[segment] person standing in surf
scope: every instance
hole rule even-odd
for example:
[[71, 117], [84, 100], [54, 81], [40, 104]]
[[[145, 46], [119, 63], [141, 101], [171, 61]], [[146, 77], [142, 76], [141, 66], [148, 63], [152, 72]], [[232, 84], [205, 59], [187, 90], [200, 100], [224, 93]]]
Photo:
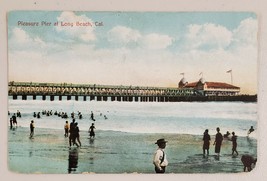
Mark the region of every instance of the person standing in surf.
[[247, 135], [248, 137], [250, 133], [251, 134], [254, 130], [253, 126], [251, 126], [251, 127], [248, 131]]
[[203, 157], [205, 157], [205, 152], [207, 149], [207, 157], [209, 155], [209, 151], [210, 141], [210, 135], [208, 133], [208, 129], [206, 129], [203, 136], [203, 142], [204, 140], [203, 145]]
[[220, 129], [218, 126], [216, 129], [217, 132], [213, 146], [214, 144], [215, 146], [215, 154], [216, 152], [218, 157], [220, 154], [221, 146], [223, 139], [223, 137], [221, 133], [220, 134]]
[[[73, 142], [75, 142], [72, 144], [76, 144], [77, 148], [78, 147], [80, 146], [81, 148], [81, 146], [80, 137], [78, 124], [79, 123], [75, 122], [74, 134], [74, 138]], [[76, 138], [77, 140], [79, 144], [79, 146], [76, 142]]]
[[91, 120], [95, 121], [93, 112], [91, 110]]
[[69, 136], [69, 145], [71, 148], [72, 143], [74, 145], [76, 141], [75, 136], [75, 120], [74, 118], [70, 124], [69, 133], [70, 133]]
[[94, 131], [95, 127], [93, 122], [89, 129], [89, 135], [91, 140], [92, 136], [94, 139], [95, 136], [95, 132]]
[[237, 135], [236, 137], [235, 132], [232, 132], [232, 136], [233, 135], [231, 139], [232, 143], [232, 154], [233, 156], [235, 151], [238, 156], [238, 153], [236, 147], [237, 149]]
[[70, 127], [68, 121], [66, 121], [64, 127], [65, 132], [64, 136], [67, 137], [68, 137], [69, 129]]
[[34, 132], [34, 128], [35, 128], [33, 119], [30, 124], [30, 138], [33, 138]]
[[155, 167], [155, 172], [158, 173], [165, 173], [165, 170], [168, 164], [168, 162], [166, 158], [166, 154], [165, 154], [164, 150], [166, 146], [167, 141], [164, 140], [166, 139], [159, 139], [155, 144], [159, 145], [158, 146], [158, 148], [154, 154], [153, 161], [153, 163]]

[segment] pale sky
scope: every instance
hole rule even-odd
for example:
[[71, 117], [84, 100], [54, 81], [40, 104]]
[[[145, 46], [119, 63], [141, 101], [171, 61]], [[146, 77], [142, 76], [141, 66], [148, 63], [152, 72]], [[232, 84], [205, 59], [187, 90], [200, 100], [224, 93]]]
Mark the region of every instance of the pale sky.
[[[33, 11], [13, 11], [8, 14], [8, 37], [9, 81], [37, 82], [74, 83], [116, 85], [176, 87], [183, 73], [188, 82], [198, 81], [201, 77], [200, 73], [203, 72], [203, 78], [208, 81], [231, 83], [231, 75], [227, 71], [232, 69], [233, 81], [234, 85], [241, 87], [241, 93], [248, 94], [257, 94], [257, 42], [258, 22], [256, 14], [247, 12], [212, 12], [208, 13], [178, 12], [87, 12]], [[39, 26], [30, 26], [25, 23], [37, 22]], [[51, 24], [49, 27], [41, 24], [42, 20]], [[84, 23], [88, 26], [77, 26], [76, 22]], [[62, 26], [66, 23], [74, 26]], [[53, 24], [58, 21], [58, 25]]]

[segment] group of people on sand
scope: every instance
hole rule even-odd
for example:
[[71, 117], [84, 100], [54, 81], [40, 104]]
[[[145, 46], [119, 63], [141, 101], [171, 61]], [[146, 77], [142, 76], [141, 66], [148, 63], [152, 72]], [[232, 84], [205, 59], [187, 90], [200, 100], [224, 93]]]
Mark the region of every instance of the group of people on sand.
[[[64, 129], [65, 133], [64, 134], [65, 137], [69, 137], [69, 145], [70, 147], [74, 145], [78, 146], [76, 147], [81, 147], [80, 135], [79, 131], [80, 132], [78, 125], [78, 122], [75, 122], [75, 121], [74, 117], [72, 121], [69, 125], [68, 121], [65, 122]], [[93, 122], [92, 124], [89, 128], [89, 133], [90, 139], [95, 137], [95, 133], [94, 131], [95, 127]]]
[[[237, 156], [238, 155], [237, 146], [237, 135], [236, 137], [235, 132], [232, 132], [232, 136], [230, 139], [229, 136], [230, 135], [229, 130], [223, 137], [221, 133], [220, 134], [220, 129], [218, 126], [216, 129], [217, 133], [215, 137], [215, 140], [213, 145], [215, 145], [215, 154], [216, 152], [217, 156], [220, 156], [220, 152], [223, 139], [226, 138], [231, 141], [232, 141], [232, 154], [233, 156], [235, 152]], [[208, 133], [208, 129], [206, 129], [204, 133], [203, 140], [204, 141], [203, 148], [203, 157], [205, 157], [205, 150], [207, 150], [207, 156], [209, 153], [209, 143], [210, 137], [209, 140], [205, 137], [209, 137]]]
[[[237, 137], [235, 133], [236, 132], [232, 132], [232, 136], [233, 137], [229, 138], [230, 134], [230, 133], [228, 130], [223, 136], [220, 132], [220, 128], [218, 127], [216, 128], [217, 134], [215, 135], [215, 139], [213, 145], [215, 145], [215, 154], [216, 152], [217, 156], [220, 156], [221, 147], [223, 139], [228, 139], [230, 141], [232, 141], [232, 154], [233, 156], [236, 152], [236, 155], [238, 155], [237, 146]], [[203, 157], [205, 157], [207, 151], [207, 157], [209, 154], [210, 140], [211, 140], [210, 136], [208, 132], [210, 130], [206, 129], [203, 135]], [[248, 136], [252, 131], [253, 133], [254, 129], [252, 125], [248, 132]]]
[[[15, 113], [11, 116], [9, 120], [10, 122], [10, 129], [14, 128], [13, 127], [13, 126], [17, 126], [17, 118], [21, 118], [21, 114], [19, 110], [17, 110], [17, 113]], [[8, 115], [10, 115], [11, 114], [8, 110]]]

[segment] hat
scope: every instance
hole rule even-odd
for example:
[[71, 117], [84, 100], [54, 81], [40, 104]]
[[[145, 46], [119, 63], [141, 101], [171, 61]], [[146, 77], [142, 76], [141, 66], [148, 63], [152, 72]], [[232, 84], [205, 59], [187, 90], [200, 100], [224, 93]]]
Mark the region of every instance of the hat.
[[166, 139], [161, 138], [163, 139], [158, 139], [156, 143], [155, 144], [165, 143], [168, 142], [164, 140]]

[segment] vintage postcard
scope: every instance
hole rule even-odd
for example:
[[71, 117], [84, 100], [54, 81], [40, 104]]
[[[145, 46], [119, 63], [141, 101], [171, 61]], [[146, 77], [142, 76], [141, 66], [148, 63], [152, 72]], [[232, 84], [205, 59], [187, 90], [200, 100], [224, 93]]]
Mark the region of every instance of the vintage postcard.
[[29, 11], [9, 11], [7, 15], [8, 33], [8, 115], [9, 122], [7, 159], [9, 171], [17, 173], [67, 174], [71, 173], [82, 174], [92, 173], [101, 174], [111, 173], [120, 174], [124, 173], [153, 174], [161, 173], [168, 174], [223, 173], [232, 174], [248, 172], [256, 168], [258, 144], [257, 132], [258, 128], [257, 92], [258, 84], [258, 44], [257, 40], [258, 30], [258, 15], [252, 12], [126, 12], [62, 11]]

